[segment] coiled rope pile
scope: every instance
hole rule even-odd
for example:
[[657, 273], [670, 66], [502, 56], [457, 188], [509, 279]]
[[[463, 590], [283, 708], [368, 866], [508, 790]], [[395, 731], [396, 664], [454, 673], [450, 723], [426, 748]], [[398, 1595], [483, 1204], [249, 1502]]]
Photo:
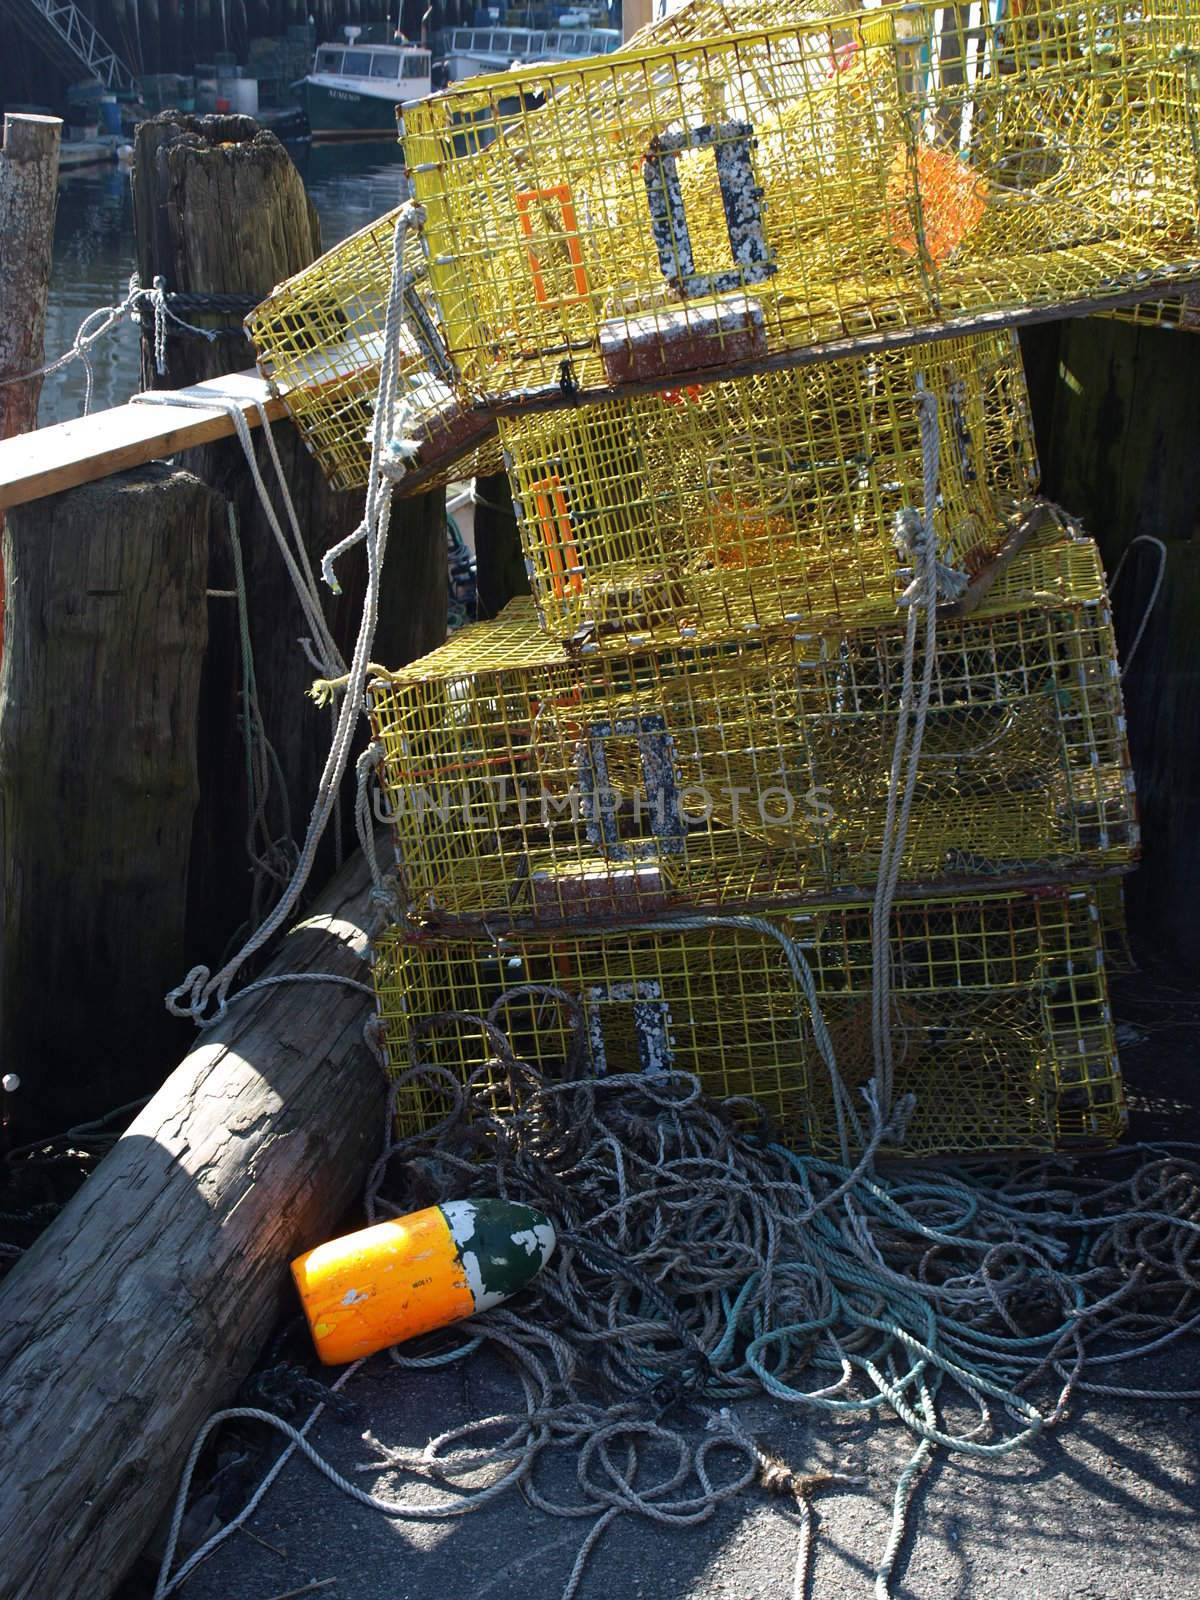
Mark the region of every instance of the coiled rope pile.
[[[802, 1516], [793, 1594], [806, 1593], [813, 1529], [809, 1492], [821, 1483], [768, 1458], [737, 1417], [737, 1403], [755, 1395], [825, 1413], [898, 1415], [915, 1447], [895, 1486], [890, 1525], [878, 1560], [875, 1595], [887, 1597], [918, 1480], [937, 1448], [985, 1459], [1009, 1454], [1064, 1418], [1073, 1393], [1175, 1399], [1120, 1377], [1119, 1368], [1200, 1329], [1200, 1149], [1182, 1146], [1131, 1146], [1086, 1168], [1051, 1159], [977, 1169], [877, 1164], [872, 1152], [886, 1131], [867, 1092], [872, 1145], [853, 1169], [783, 1148], [753, 1102], [705, 1100], [692, 1076], [676, 1072], [611, 1076], [546, 1079], [521, 1060], [494, 1021], [510, 994], [485, 1019], [447, 1013], [414, 1032], [411, 1070], [396, 1082], [392, 1099], [416, 1086], [438, 1097], [446, 1113], [430, 1134], [388, 1142], [371, 1177], [367, 1212], [373, 1220], [445, 1198], [498, 1193], [548, 1211], [560, 1230], [560, 1249], [524, 1301], [473, 1320], [458, 1347], [437, 1356], [390, 1352], [400, 1366], [446, 1365], [490, 1344], [514, 1367], [524, 1406], [450, 1430], [420, 1451], [391, 1448], [365, 1434], [373, 1455], [362, 1471], [417, 1475], [446, 1490], [438, 1501], [372, 1495], [322, 1461], [302, 1431], [249, 1407], [227, 1414], [274, 1423], [340, 1488], [387, 1516], [435, 1521], [464, 1514], [517, 1486], [535, 1508], [591, 1522], [563, 1594], [569, 1600], [602, 1533], [625, 1512], [674, 1528], [699, 1523], [752, 1482], [793, 1496]], [[494, 1059], [466, 1082], [427, 1062], [433, 1031], [466, 1023], [488, 1032]], [[564, 1503], [541, 1486], [550, 1457], [573, 1453], [579, 1497]], [[520, 994], [567, 1008], [582, 1046], [577, 1003], [558, 990], [531, 986]], [[169, 1595], [212, 1543], [167, 1577], [173, 1541], [156, 1596]], [[970, 1425], [948, 1423], [967, 1403]]]

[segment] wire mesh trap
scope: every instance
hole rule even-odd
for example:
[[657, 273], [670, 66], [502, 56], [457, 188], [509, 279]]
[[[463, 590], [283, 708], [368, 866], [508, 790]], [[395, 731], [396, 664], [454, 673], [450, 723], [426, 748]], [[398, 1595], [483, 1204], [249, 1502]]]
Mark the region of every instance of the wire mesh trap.
[[1133, 949], [1128, 925], [1124, 881], [1118, 877], [1104, 877], [1095, 882], [1094, 888], [1100, 919], [1102, 942], [1109, 974], [1123, 976], [1137, 972], [1140, 968]]
[[796, 0], [687, 0], [682, 4], [651, 21], [626, 40], [621, 50], [629, 52], [670, 44], [678, 44], [753, 29], [759, 30], [795, 24], [800, 17], [806, 20], [836, 16], [846, 10], [845, 0], [803, 0], [799, 6]]
[[424, 242], [451, 355], [473, 393], [512, 408], [531, 396], [562, 405], [626, 382], [668, 383], [673, 375], [790, 358], [988, 320], [1135, 297], [1200, 275], [1197, 217], [1197, 8], [1188, 0], [986, 3], [957, 8], [917, 3], [781, 23], [700, 38], [644, 38], [644, 48], [474, 80], [404, 109], [404, 141], [416, 197], [428, 210]]
[[[677, 1069], [694, 1073], [710, 1096], [754, 1099], [784, 1141], [832, 1154], [837, 1143], [833, 1090], [791, 962], [798, 954], [809, 966], [842, 1081], [854, 1091], [872, 1078], [870, 913], [868, 907], [821, 906], [772, 917], [770, 924], [696, 916], [671, 929], [578, 929], [490, 938], [483, 934], [434, 937], [391, 930], [376, 944], [375, 981], [393, 1072], [415, 1063], [440, 1065], [456, 1076], [483, 1073], [498, 1113], [511, 1106], [512, 1089], [479, 1020], [490, 1015], [520, 1057], [552, 1077]], [[1115, 1142], [1124, 1124], [1123, 1095], [1107, 997], [1097, 909], [1090, 890], [1038, 895], [998, 895], [898, 903], [890, 920], [891, 1008], [896, 1094], [917, 1097], [903, 1146], [908, 1153], [1059, 1148]], [[397, 1115], [401, 1132], [427, 1129], [446, 1111], [438, 1091], [427, 1080], [400, 1088]], [[575, 1000], [578, 1014], [544, 992], [550, 985]]]
[[[499, 924], [661, 914], [680, 904], [775, 904], [872, 887], [879, 869], [903, 674], [904, 624], [771, 632], [653, 648], [609, 648], [577, 657], [543, 636], [527, 601], [514, 603], [497, 621], [464, 629], [444, 647], [370, 686], [372, 722], [384, 752], [380, 775], [405, 895], [414, 913], [442, 921], [480, 918]], [[906, 885], [933, 885], [1004, 874], [1038, 878], [1130, 863], [1136, 852], [1137, 828], [1114, 643], [1098, 555], [1091, 541], [1058, 538], [1018, 559], [979, 614], [940, 628], [920, 773], [903, 862]]]
[[1200, 286], [1191, 286], [1176, 296], [1162, 300], [1147, 300], [1132, 306], [1117, 309], [1105, 315], [1140, 326], [1156, 327], [1171, 331], [1200, 332]]
[[[393, 264], [397, 209], [349, 238], [280, 286], [245, 321], [256, 348], [260, 370], [279, 392], [304, 441], [335, 489], [361, 488], [367, 483], [372, 429]], [[405, 291], [397, 399], [410, 435], [423, 445], [408, 485], [402, 478], [396, 489], [402, 495], [418, 485], [422, 491], [449, 478], [500, 471], [501, 461], [494, 421], [463, 402], [457, 393], [429, 291], [425, 263], [415, 232], [409, 231], [404, 242]]]
[[935, 528], [941, 559], [973, 576], [986, 562], [1037, 488], [1037, 466], [1023, 369], [1015, 335], [1003, 332], [787, 371], [665, 391], [599, 406], [501, 419], [501, 433], [533, 593], [548, 629], [570, 635], [582, 626], [640, 634], [668, 634], [892, 608], [911, 574], [901, 575], [912, 557], [895, 542], [895, 518], [903, 507], [923, 505], [922, 450], [915, 391], [919, 381], [938, 399], [941, 443]]

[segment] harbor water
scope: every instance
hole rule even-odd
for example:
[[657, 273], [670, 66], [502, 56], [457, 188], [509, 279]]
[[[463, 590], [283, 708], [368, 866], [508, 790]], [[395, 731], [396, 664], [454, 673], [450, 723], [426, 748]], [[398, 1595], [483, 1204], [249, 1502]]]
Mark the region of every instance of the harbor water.
[[[125, 296], [135, 263], [131, 190], [128, 169], [114, 165], [63, 174], [60, 185], [45, 339], [47, 360], [72, 346], [80, 322], [96, 308], [116, 304]], [[349, 144], [288, 146], [320, 216], [323, 248], [328, 248], [396, 205], [402, 197], [402, 153], [396, 143], [380, 141]], [[93, 348], [93, 410], [120, 404], [140, 387], [139, 342], [134, 324], [117, 326]], [[86, 378], [81, 364], [76, 362], [46, 379], [39, 408], [40, 425], [69, 420], [82, 412]], [[247, 344], [244, 366], [253, 365], [252, 349]]]

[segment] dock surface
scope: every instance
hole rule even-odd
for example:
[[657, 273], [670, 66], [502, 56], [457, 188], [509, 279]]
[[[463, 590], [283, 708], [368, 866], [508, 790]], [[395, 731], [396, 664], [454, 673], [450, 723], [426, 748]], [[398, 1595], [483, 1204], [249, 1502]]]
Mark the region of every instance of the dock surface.
[[[894, 1588], [895, 1600], [1191, 1600], [1200, 1595], [1200, 1401], [1133, 1401], [1078, 1395], [1066, 1424], [1003, 1460], [979, 1462], [938, 1452], [917, 1493]], [[181, 1591], [185, 1600], [269, 1600], [312, 1582], [337, 1581], [315, 1595], [358, 1600], [558, 1600], [591, 1521], [550, 1517], [530, 1508], [517, 1490], [464, 1517], [438, 1522], [391, 1522], [351, 1501], [304, 1461], [293, 1457], [249, 1524], [202, 1565]], [[579, 1600], [790, 1600], [799, 1529], [790, 1504], [751, 1487], [719, 1508], [708, 1523], [682, 1531], [624, 1515], [602, 1536], [584, 1573]], [[819, 1419], [764, 1398], [738, 1407], [738, 1417], [767, 1449], [796, 1470], [867, 1474], [866, 1486], [823, 1491], [814, 1501], [819, 1523], [811, 1595], [818, 1600], [871, 1600], [875, 1566], [887, 1540], [895, 1482], [914, 1445], [900, 1424]], [[501, 1361], [483, 1352], [457, 1368], [416, 1373], [400, 1370], [378, 1355], [347, 1385], [344, 1394], [362, 1409], [353, 1421], [321, 1417], [312, 1440], [337, 1469], [367, 1490], [434, 1504], [446, 1492], [419, 1479], [356, 1471], [371, 1455], [360, 1437], [364, 1426], [383, 1442], [419, 1448], [444, 1429], [521, 1405], [518, 1383]], [[1200, 1136], [1200, 1091], [1192, 1068], [1200, 1033], [1187, 1000], [1141, 976], [1117, 980], [1117, 1014], [1127, 1020], [1124, 1048], [1137, 1138], [1194, 1139]], [[1121, 1377], [1097, 1368], [1094, 1378], [1174, 1390], [1198, 1387], [1195, 1343], [1184, 1340]], [[537, 1486], [562, 1502], [578, 1498], [574, 1455], [562, 1451], [538, 1473]]]

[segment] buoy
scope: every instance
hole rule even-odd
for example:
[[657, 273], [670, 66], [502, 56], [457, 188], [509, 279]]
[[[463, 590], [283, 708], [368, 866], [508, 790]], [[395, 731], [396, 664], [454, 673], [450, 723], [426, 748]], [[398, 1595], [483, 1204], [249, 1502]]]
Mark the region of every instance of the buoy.
[[450, 1201], [360, 1230], [310, 1250], [292, 1261], [292, 1271], [319, 1357], [326, 1365], [342, 1364], [496, 1306], [524, 1287], [548, 1261], [555, 1245], [555, 1230], [547, 1217], [530, 1207], [498, 1199]]

